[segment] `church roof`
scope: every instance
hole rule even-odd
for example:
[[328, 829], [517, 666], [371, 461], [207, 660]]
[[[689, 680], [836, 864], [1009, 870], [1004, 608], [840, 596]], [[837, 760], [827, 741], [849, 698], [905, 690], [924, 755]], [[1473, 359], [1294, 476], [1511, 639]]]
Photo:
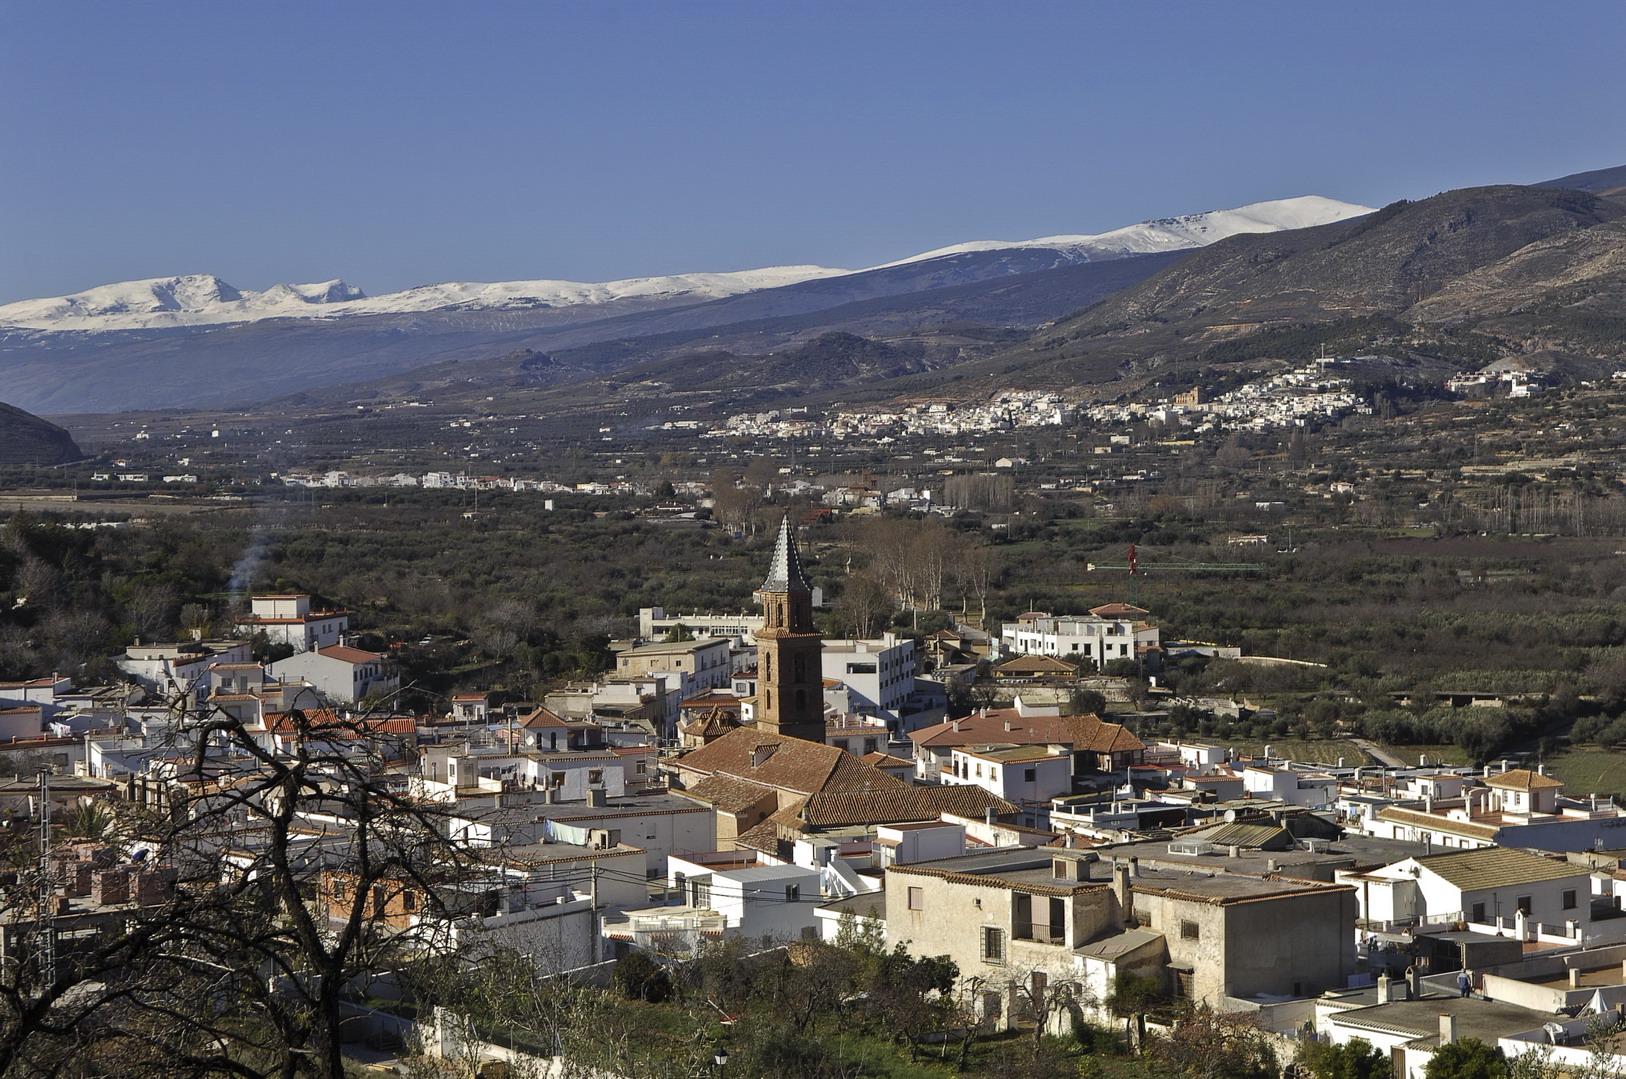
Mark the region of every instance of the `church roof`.
[[796, 546], [787, 514], [782, 522], [769, 571], [760, 591], [778, 593], [795, 591], [810, 592], [811, 588], [804, 574], [799, 553]]

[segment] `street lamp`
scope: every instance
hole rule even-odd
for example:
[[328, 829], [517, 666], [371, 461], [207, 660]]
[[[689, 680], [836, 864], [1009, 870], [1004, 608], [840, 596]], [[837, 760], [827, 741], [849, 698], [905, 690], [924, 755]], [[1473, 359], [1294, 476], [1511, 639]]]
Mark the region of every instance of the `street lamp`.
[[718, 1045], [714, 1051], [713, 1060], [716, 1072], [720, 1076], [724, 1067], [727, 1063], [729, 1059], [729, 1054], [724, 1046]]

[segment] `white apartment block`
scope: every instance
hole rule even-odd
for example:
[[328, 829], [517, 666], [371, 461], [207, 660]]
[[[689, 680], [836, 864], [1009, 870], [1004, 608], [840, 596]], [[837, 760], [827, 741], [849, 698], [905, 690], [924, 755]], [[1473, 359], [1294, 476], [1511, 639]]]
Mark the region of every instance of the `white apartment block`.
[[871, 712], [887, 719], [899, 719], [915, 686], [917, 659], [914, 640], [888, 633], [877, 639], [833, 639], [824, 641], [821, 666], [824, 679], [842, 682], [847, 686], [854, 710]]
[[1036, 655], [1063, 657], [1076, 654], [1094, 662], [1099, 668], [1114, 659], [1136, 659], [1137, 647], [1153, 647], [1159, 643], [1157, 628], [1128, 615], [1109, 615], [1053, 616], [1037, 612], [1020, 618], [1018, 622], [1001, 624], [1000, 651], [1001, 656]]

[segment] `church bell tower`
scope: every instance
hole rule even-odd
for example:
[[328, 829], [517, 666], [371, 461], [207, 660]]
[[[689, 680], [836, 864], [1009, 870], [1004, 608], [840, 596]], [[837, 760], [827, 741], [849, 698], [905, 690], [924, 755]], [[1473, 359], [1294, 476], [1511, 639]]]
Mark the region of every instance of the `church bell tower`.
[[756, 633], [759, 659], [757, 725], [759, 730], [824, 743], [825, 733], [822, 672], [822, 638], [813, 623], [812, 590], [805, 577], [787, 515], [782, 523], [768, 575], [758, 592], [764, 612], [764, 627]]

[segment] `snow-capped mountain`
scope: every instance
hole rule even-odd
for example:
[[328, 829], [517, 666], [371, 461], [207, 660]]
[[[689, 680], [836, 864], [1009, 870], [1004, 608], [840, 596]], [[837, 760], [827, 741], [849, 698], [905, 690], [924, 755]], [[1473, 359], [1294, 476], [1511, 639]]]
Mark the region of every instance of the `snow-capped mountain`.
[[1267, 233], [1331, 223], [1371, 213], [1373, 208], [1317, 196], [1304, 196], [1256, 203], [1229, 210], [1219, 210], [1148, 221], [1093, 235], [1058, 235], [1023, 241], [974, 241], [932, 250], [884, 266], [898, 266], [961, 253], [1017, 249], [1049, 249], [1070, 257], [1071, 261], [1093, 261], [1202, 247], [1234, 235], [1249, 233]]
[[729, 273], [701, 273], [597, 283], [545, 280], [490, 283], [456, 282], [422, 286], [373, 298], [340, 280], [311, 284], [279, 284], [262, 291], [237, 289], [214, 275], [200, 274], [105, 285], [60, 298], [25, 300], [0, 307], [0, 328], [72, 331], [107, 331], [232, 324], [274, 318], [333, 318], [446, 310], [508, 310], [602, 304], [627, 299], [698, 302], [850, 272], [811, 266], [790, 266]]
[[279, 284], [261, 291], [236, 288], [212, 275], [199, 274], [104, 285], [65, 297], [26, 300], [0, 306], [0, 330], [94, 332], [221, 326], [272, 319], [331, 319], [430, 312], [516, 312], [571, 308], [587, 309], [606, 304], [629, 310], [692, 304], [816, 280], [848, 276], [965, 254], [1004, 250], [1054, 252], [1058, 265], [1201, 247], [1235, 234], [1270, 232], [1329, 223], [1371, 212], [1369, 208], [1313, 195], [1146, 222], [1094, 235], [1061, 235], [1023, 241], [978, 241], [945, 247], [860, 271], [801, 265], [719, 273], [696, 273], [595, 283], [548, 280], [487, 283], [457, 282], [427, 285], [373, 297], [339, 279], [312, 284]]

